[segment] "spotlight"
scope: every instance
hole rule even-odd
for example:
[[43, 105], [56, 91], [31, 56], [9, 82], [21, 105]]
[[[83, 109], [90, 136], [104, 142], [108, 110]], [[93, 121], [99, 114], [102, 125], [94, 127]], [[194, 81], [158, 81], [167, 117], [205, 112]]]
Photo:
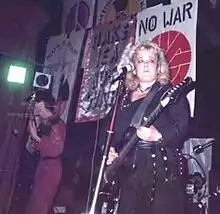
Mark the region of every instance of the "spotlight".
[[51, 81], [51, 75], [38, 72], [36, 72], [35, 75], [33, 85], [35, 87], [43, 89], [49, 89]]
[[7, 79], [8, 82], [12, 82], [16, 83], [23, 84], [25, 80], [26, 72], [27, 69], [24, 67], [12, 65], [10, 65]]

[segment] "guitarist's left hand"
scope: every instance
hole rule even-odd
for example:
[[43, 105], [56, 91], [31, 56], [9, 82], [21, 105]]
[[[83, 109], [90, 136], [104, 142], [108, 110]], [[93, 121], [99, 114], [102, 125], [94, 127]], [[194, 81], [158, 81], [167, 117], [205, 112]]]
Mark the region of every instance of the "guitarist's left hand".
[[159, 141], [162, 137], [161, 133], [153, 126], [151, 126], [148, 128], [144, 126], [140, 126], [137, 130], [137, 136], [141, 139], [145, 141], [154, 142], [155, 142]]

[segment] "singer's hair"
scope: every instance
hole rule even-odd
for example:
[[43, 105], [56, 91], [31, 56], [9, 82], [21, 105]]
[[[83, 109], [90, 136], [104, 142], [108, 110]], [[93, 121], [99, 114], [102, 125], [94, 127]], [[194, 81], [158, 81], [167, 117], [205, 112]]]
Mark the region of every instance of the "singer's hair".
[[135, 67], [134, 62], [134, 58], [139, 50], [143, 50], [144, 49], [148, 50], [152, 50], [153, 52], [156, 56], [158, 60], [158, 72], [157, 81], [161, 83], [162, 84], [167, 84], [169, 81], [169, 67], [164, 53], [162, 49], [156, 44], [152, 42], [148, 41], [144, 41], [144, 42], [137, 43], [136, 45], [128, 44], [123, 53], [120, 60], [119, 65], [121, 68], [123, 65], [130, 64], [132, 67], [132, 71], [128, 72], [126, 76], [125, 83], [126, 88], [129, 90], [134, 90], [138, 87], [139, 83], [138, 79], [134, 73]]

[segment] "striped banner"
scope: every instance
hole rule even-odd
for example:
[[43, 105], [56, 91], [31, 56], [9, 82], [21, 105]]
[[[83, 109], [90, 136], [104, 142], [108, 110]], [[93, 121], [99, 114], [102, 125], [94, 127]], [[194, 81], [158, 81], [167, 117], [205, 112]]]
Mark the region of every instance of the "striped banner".
[[130, 19], [120, 22], [115, 22], [111, 24], [102, 25], [91, 30], [87, 42], [85, 54], [86, 54], [85, 68], [77, 107], [76, 117], [75, 122], [85, 122], [97, 120], [105, 117], [113, 105], [115, 101], [118, 85], [118, 81], [113, 83], [112, 81], [120, 74], [117, 68], [120, 58], [127, 44], [131, 42], [134, 38], [135, 28], [134, 21]]

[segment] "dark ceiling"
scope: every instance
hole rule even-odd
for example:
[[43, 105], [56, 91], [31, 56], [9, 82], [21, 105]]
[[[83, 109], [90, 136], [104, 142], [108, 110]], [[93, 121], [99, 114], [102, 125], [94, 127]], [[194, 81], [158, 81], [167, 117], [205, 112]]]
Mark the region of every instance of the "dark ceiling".
[[39, 4], [48, 14], [50, 18], [49, 22], [48, 23], [42, 31], [40, 37], [39, 35], [39, 40], [37, 45], [36, 60], [36, 61], [40, 63], [44, 63], [45, 54], [46, 48], [46, 44], [49, 37], [52, 36], [59, 35], [61, 32], [62, 11], [62, 0], [31, 0], [29, 1], [33, 1]]
[[61, 7], [62, 7], [62, 0], [31, 0], [29, 1], [33, 1], [37, 3], [43, 7], [47, 12], [52, 13]]

